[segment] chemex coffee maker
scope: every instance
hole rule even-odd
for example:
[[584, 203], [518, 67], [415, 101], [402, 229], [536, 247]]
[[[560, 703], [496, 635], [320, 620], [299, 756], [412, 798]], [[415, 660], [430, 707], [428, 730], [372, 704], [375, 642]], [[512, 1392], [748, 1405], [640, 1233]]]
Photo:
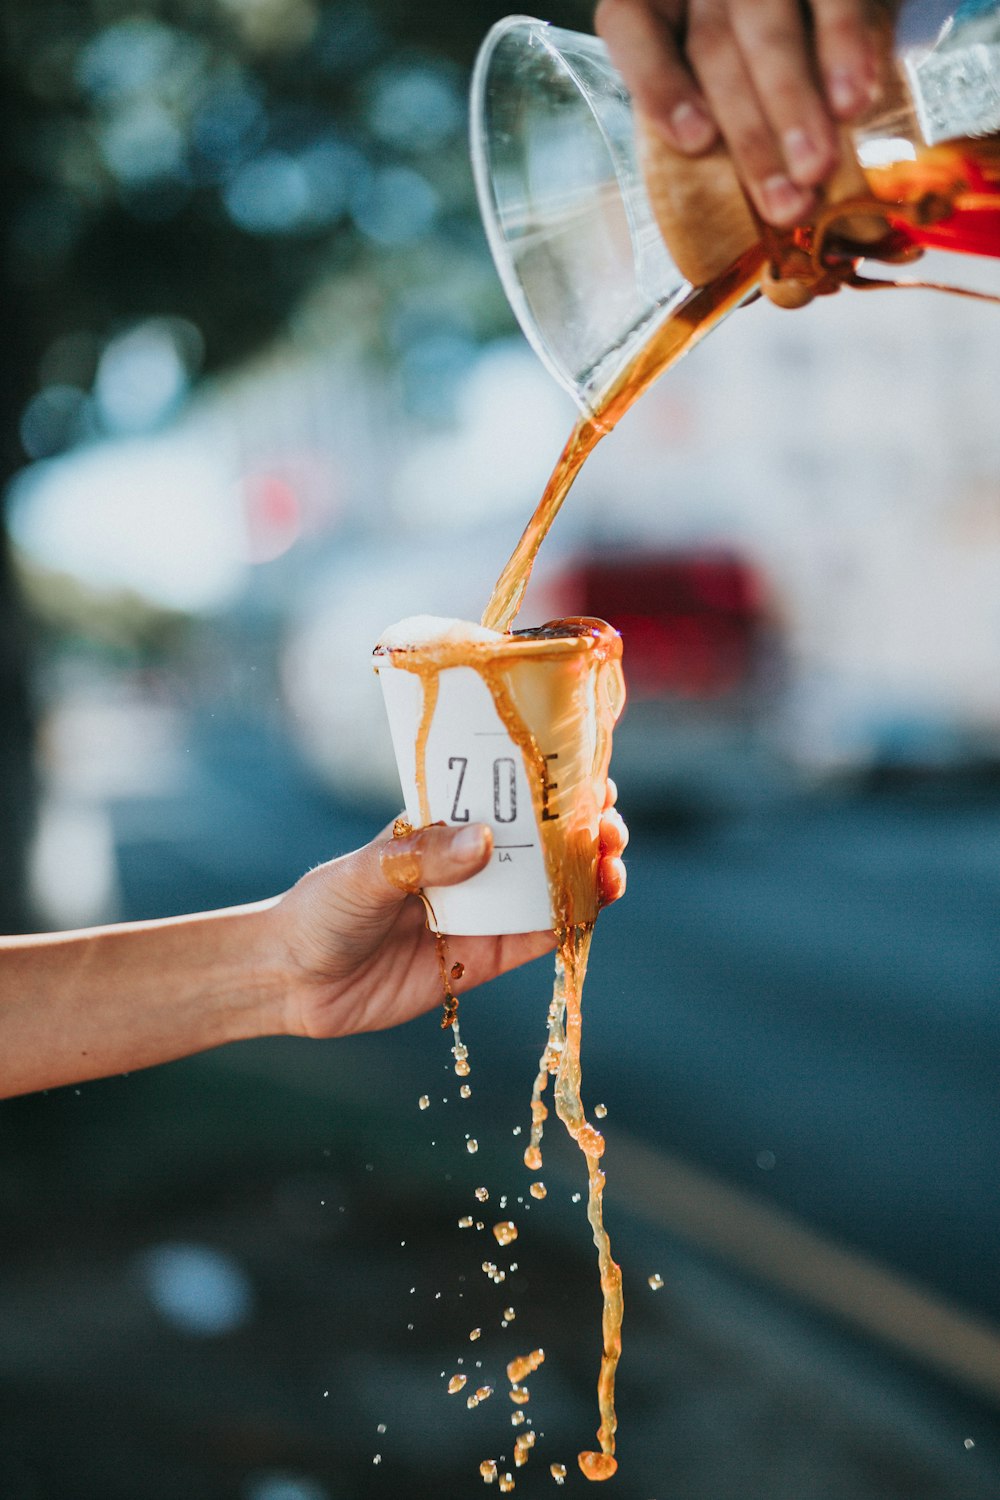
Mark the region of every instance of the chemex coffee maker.
[[966, 0], [927, 36], [917, 31], [929, 7], [904, 4], [898, 19], [896, 60], [872, 116], [843, 131], [843, 164], [813, 219], [791, 230], [774, 230], [757, 219], [722, 148], [696, 158], [679, 156], [639, 118], [601, 40], [520, 15], [494, 25], [480, 50], [472, 85], [472, 154], [482, 215], [497, 268], [513, 309], [531, 345], [586, 415], [598, 415], [615, 385], [671, 318], [690, 316], [692, 300], [716, 283], [727, 283], [714, 324], [743, 299], [762, 293], [782, 307], [798, 307], [841, 286], [907, 285], [892, 273], [869, 276], [858, 270], [863, 261], [903, 265], [932, 248], [1000, 258], [1000, 0]]

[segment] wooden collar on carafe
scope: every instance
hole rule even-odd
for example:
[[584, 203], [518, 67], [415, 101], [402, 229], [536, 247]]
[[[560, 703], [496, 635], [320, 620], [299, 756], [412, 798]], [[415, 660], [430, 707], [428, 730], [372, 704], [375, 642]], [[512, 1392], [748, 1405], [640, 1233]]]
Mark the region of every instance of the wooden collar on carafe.
[[[763, 222], [746, 198], [729, 153], [721, 143], [696, 158], [673, 151], [659, 130], [636, 112], [637, 146], [651, 208], [664, 240], [680, 272], [696, 287], [706, 287], [755, 245], [762, 244], [768, 260], [761, 279], [761, 292], [779, 307], [796, 308], [839, 289], [862, 254], [897, 262], [914, 258], [921, 253], [892, 232], [884, 214], [870, 192], [847, 130], [841, 131], [841, 162], [822, 195], [812, 220], [781, 231]], [[895, 75], [884, 80], [883, 93], [906, 106], [901, 84]], [[840, 258], [826, 254], [831, 236], [846, 249]]]

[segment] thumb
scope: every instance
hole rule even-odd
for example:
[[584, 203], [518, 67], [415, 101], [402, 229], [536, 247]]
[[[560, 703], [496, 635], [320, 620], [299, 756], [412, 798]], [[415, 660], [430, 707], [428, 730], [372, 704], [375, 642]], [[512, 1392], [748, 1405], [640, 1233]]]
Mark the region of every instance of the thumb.
[[484, 868], [492, 854], [493, 842], [491, 830], [486, 824], [476, 823], [460, 829], [434, 825], [391, 840], [380, 849], [380, 869], [385, 881], [397, 892], [414, 893], [424, 886], [450, 886], [464, 881]]

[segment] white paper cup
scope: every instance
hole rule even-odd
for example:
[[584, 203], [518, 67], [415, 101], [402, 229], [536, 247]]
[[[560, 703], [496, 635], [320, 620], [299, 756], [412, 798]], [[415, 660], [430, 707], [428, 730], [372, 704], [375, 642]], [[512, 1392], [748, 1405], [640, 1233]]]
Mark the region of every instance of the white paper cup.
[[[581, 627], [599, 625], [605, 634], [599, 641], [594, 632], [552, 639], [517, 635], [461, 648], [474, 665], [450, 664], [428, 669], [428, 650], [376, 652], [375, 663], [382, 687], [408, 820], [417, 828], [427, 822], [459, 827], [482, 821], [491, 827], [495, 849], [487, 868], [459, 886], [426, 888], [433, 929], [453, 935], [500, 935], [551, 929], [567, 918], [555, 906], [548, 873], [554, 858], [571, 885], [571, 921], [592, 921], [597, 915], [598, 826], [605, 795], [612, 725], [624, 701], [619, 637], [601, 622], [580, 621]], [[492, 669], [497, 668], [532, 742], [529, 752], [513, 738], [498, 710]], [[436, 683], [436, 696], [423, 750], [426, 803], [420, 806], [418, 744], [428, 681]], [[529, 763], [538, 764], [539, 751], [545, 762], [545, 786], [534, 796]]]

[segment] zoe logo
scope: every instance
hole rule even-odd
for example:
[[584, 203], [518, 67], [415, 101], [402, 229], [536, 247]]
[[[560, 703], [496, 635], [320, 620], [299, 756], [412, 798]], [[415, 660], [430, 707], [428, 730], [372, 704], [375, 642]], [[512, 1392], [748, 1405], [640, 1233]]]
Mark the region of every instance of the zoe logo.
[[[518, 815], [518, 794], [515, 757], [501, 756], [492, 760], [492, 788], [493, 820], [500, 825], [515, 823]], [[454, 776], [454, 792], [450, 815], [451, 823], [470, 822], [470, 810], [465, 801], [465, 789], [469, 758], [464, 756], [453, 756], [448, 759], [448, 769]], [[543, 794], [543, 820], [551, 820], [559, 816], [549, 811], [549, 795], [559, 785], [546, 779]], [[545, 757], [547, 762], [559, 758], [554, 754]]]

